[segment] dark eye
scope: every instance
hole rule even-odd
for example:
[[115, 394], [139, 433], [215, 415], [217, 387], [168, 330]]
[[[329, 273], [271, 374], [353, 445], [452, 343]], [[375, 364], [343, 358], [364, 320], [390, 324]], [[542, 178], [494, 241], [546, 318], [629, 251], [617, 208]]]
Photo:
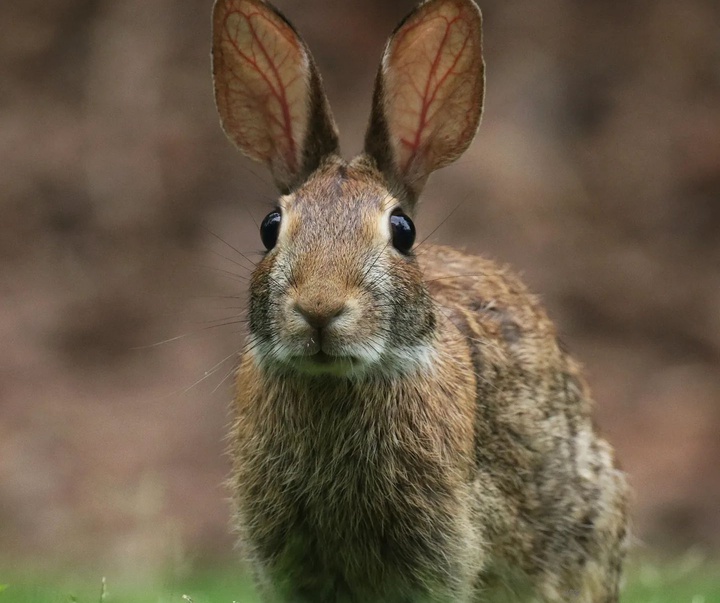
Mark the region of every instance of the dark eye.
[[409, 253], [415, 241], [416, 232], [412, 220], [399, 209], [395, 209], [390, 216], [390, 221], [392, 240], [393, 246], [400, 252], [405, 254]]
[[260, 227], [261, 240], [268, 251], [272, 249], [276, 245], [281, 221], [281, 214], [279, 210], [274, 210], [267, 215], [263, 220]]

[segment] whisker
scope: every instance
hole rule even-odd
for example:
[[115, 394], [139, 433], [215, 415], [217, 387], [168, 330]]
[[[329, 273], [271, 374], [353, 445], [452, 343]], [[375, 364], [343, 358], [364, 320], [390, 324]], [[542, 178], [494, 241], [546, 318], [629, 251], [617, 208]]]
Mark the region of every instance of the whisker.
[[[224, 324], [245, 323], [249, 322], [249, 318], [245, 317], [242, 315], [235, 315], [231, 316], [225, 317], [220, 318], [212, 319], [191, 323], [192, 324], [198, 324], [215, 326], [219, 326], [220, 323]], [[211, 323], [216, 323], [214, 325]]]
[[220, 276], [224, 276], [227, 278], [231, 278], [236, 281], [249, 282], [250, 279], [248, 277], [223, 269], [217, 267], [197, 264], [192, 264], [191, 267], [217, 272]]
[[225, 245], [231, 249], [247, 261], [255, 268], [257, 264], [251, 260], [242, 252], [232, 245], [226, 241], [221, 237], [212, 231], [205, 225], [201, 225], [201, 227], [218, 240]]
[[232, 263], [240, 268], [249, 272], [252, 272], [252, 269], [214, 250], [209, 249], [205, 251], [208, 251], [214, 255]]
[[418, 249], [420, 247], [448, 221], [463, 204], [467, 201], [467, 197], [459, 202], [447, 215], [435, 228], [416, 245], [415, 244], [415, 249]]
[[225, 363], [232, 358], [237, 357], [237, 353], [238, 352], [234, 351], [219, 362], [210, 369], [199, 379], [189, 386], [185, 388], [178, 393], [183, 394], [188, 392], [210, 377]]
[[[215, 324], [210, 324], [203, 329], [211, 329], [234, 325], [239, 324], [246, 324], [251, 320], [248, 318], [244, 318], [242, 319], [236, 319], [238, 320], [233, 319], [229, 320], [230, 319], [217, 319], [220, 320], [225, 320], [225, 322], [218, 322]], [[207, 322], [213, 322], [212, 320]]]
[[[389, 193], [388, 193], [381, 202], [381, 212], [383, 213], [397, 200]], [[390, 202], [386, 205], [385, 204], [386, 202]]]
[[360, 279], [359, 283], [362, 283], [366, 279], [368, 275], [372, 270], [389, 245], [389, 240], [377, 254], [375, 258], [370, 265], [365, 271]]
[[194, 333], [185, 333], [180, 335], [157, 342], [150, 344], [139, 346], [134, 346], [129, 349], [135, 351], [155, 348], [170, 343], [186, 338], [192, 335]]
[[249, 319], [244, 319], [242, 320], [237, 320], [216, 324], [211, 324], [200, 329], [178, 335], [155, 343], [139, 346], [135, 346], [128, 349], [135, 351], [155, 348], [193, 336], [197, 336], [205, 334], [210, 330], [235, 324], [241, 324], [249, 322]]
[[234, 367], [229, 370], [225, 376], [216, 386], [212, 391], [210, 395], [215, 394], [225, 381], [236, 372], [236, 368]]

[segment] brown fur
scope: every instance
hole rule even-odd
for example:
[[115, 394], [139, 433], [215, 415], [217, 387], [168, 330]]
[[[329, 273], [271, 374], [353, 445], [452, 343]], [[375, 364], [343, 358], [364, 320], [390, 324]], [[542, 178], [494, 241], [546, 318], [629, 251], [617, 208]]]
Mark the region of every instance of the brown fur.
[[[437, 324], [432, 336], [438, 359], [431, 374], [419, 373], [407, 379], [378, 377], [360, 381], [306, 376], [281, 377], [261, 369], [252, 352], [245, 355], [239, 374], [233, 437], [234, 477], [241, 540], [258, 571], [260, 583], [282, 601], [474, 601], [533, 586], [547, 601], [616, 602], [625, 539], [626, 489], [623, 475], [614, 466], [610, 447], [592, 430], [590, 396], [577, 364], [560, 349], [554, 328], [537, 301], [512, 274], [489, 261], [448, 248], [427, 245], [417, 251], [422, 278], [432, 298]], [[336, 239], [319, 236], [313, 244], [315, 262], [304, 265], [304, 271], [321, 276], [330, 291], [343, 291], [327, 267], [341, 256], [331, 250]], [[351, 167], [344, 186], [339, 184], [347, 213], [362, 211], [348, 198], [377, 188], [377, 177]], [[326, 173], [298, 192], [297, 198], [317, 199], [332, 180]], [[304, 241], [298, 227], [296, 245]]]
[[[238, 373], [232, 441], [233, 475], [231, 481], [241, 547], [254, 571], [264, 601], [282, 603], [470, 603], [510, 601], [616, 603], [626, 539], [627, 487], [608, 444], [596, 434], [591, 420], [592, 400], [577, 364], [561, 349], [553, 326], [537, 300], [511, 272], [489, 261], [446, 247], [422, 244], [409, 253], [392, 246], [391, 211], [414, 213], [416, 193], [431, 171], [461, 154], [469, 142], [467, 128], [444, 129], [438, 121], [465, 107], [470, 124], [480, 119], [481, 81], [421, 126], [426, 143], [412, 148], [412, 173], [399, 169], [397, 135], [412, 126], [400, 122], [385, 80], [396, 81], [395, 64], [411, 70], [417, 56], [390, 41], [381, 73], [365, 153], [348, 164], [333, 151], [326, 152], [313, 172], [280, 199], [281, 224], [277, 243], [257, 265], [250, 286], [250, 338]], [[423, 56], [455, 57], [455, 47], [429, 46], [421, 28], [440, 25], [436, 15], [461, 15], [455, 41], [480, 40], [480, 15], [471, 0], [429, 0], [403, 22], [396, 36], [410, 29], [424, 41]], [[236, 10], [265, 11], [260, 0], [218, 0]], [[317, 124], [331, 123], [322, 103], [316, 104]], [[285, 174], [287, 167], [280, 153], [266, 160]], [[323, 93], [317, 82], [308, 88], [308, 103]], [[311, 60], [296, 66], [305, 77], [313, 69]], [[464, 60], [482, 74], [480, 56]], [[449, 71], [448, 86], [458, 85]]]

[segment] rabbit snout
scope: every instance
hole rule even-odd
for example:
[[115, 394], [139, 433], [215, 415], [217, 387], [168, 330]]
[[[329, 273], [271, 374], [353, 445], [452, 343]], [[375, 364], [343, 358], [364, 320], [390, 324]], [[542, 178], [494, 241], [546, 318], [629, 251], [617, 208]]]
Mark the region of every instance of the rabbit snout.
[[294, 312], [301, 317], [311, 327], [320, 333], [325, 329], [339, 317], [346, 312], [346, 305], [344, 301], [333, 300], [329, 303], [324, 303], [325, 300], [311, 299], [296, 300], [293, 306]]
[[342, 355], [345, 340], [358, 335], [360, 311], [356, 292], [344, 292], [336, 289], [334, 294], [329, 295], [327, 289], [320, 289], [311, 285], [289, 294], [284, 311], [288, 331], [300, 339], [304, 350], [303, 355], [311, 355], [321, 352], [333, 355]]
[[281, 308], [276, 335], [278, 347], [284, 349], [286, 362], [302, 372], [347, 374], [375, 362], [385, 346], [380, 332], [378, 317], [368, 302], [366, 293], [356, 287], [345, 285], [340, 278], [334, 279], [331, 271], [327, 270], [324, 279], [313, 278], [289, 288]]

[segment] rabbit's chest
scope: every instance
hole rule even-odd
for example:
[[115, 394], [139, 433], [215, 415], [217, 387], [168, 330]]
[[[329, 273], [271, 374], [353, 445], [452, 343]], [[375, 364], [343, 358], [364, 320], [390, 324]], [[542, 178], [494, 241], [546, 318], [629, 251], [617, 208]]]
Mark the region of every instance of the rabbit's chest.
[[[252, 455], [257, 463], [253, 485], [241, 498], [240, 509], [254, 549], [271, 571], [281, 576], [301, 576], [311, 591], [345, 588], [354, 593], [370, 584], [386, 592], [401, 593], [415, 588], [412, 584], [442, 582], [443, 576], [452, 575], [453, 547], [464, 538], [463, 513], [464, 501], [459, 499], [457, 484], [450, 483], [452, 472], [430, 441], [426, 441], [424, 451], [398, 433], [376, 430], [359, 423], [346, 430], [336, 424], [329, 430], [319, 426], [298, 445], [268, 440], [264, 452]], [[370, 592], [363, 594], [363, 600], [373, 600]]]

